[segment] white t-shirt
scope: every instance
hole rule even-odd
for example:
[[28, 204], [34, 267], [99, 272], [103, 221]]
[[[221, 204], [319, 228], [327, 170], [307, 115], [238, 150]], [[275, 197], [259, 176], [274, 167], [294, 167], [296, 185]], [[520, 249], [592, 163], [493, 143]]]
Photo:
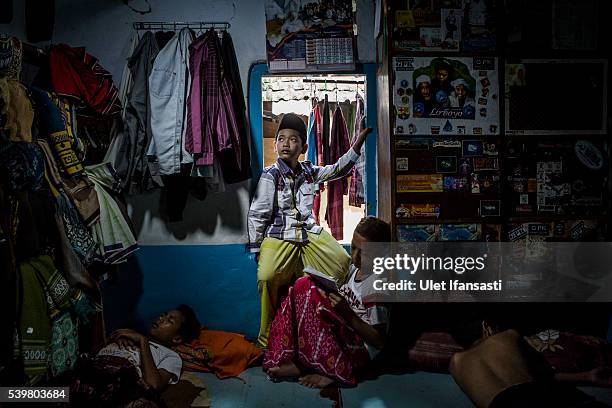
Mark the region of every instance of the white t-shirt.
[[[374, 280], [378, 279], [377, 275], [372, 274], [362, 281], [357, 282], [355, 279], [359, 270], [352, 264], [349, 271], [349, 281], [340, 288], [340, 293], [347, 301], [349, 305], [359, 318], [370, 325], [374, 325], [387, 324], [389, 319], [387, 308], [379, 304], [373, 303], [362, 303], [365, 297], [374, 293], [373, 284]], [[380, 351], [366, 343], [367, 348], [371, 358], [372, 358]]]
[[[182, 361], [180, 357], [177, 353], [170, 349], [157, 343], [149, 341], [149, 345], [155, 366], [159, 369], [163, 369], [167, 371], [171, 374], [171, 378], [168, 384], [176, 384], [180, 378], [182, 366]], [[120, 347], [115, 343], [111, 343], [98, 352], [98, 355], [107, 355], [125, 358], [133, 364], [137, 369], [140, 376], [142, 377], [140, 351]]]

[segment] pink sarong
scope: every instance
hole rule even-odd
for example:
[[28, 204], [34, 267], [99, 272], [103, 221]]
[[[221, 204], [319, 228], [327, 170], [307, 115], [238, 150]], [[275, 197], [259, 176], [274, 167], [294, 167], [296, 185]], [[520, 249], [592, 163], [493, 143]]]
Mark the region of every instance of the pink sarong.
[[304, 372], [315, 372], [346, 385], [356, 385], [354, 370], [366, 364], [370, 359], [362, 339], [343, 320], [333, 309], [329, 300], [321, 295], [313, 281], [306, 277], [301, 277], [289, 290], [288, 295], [283, 302], [273, 321], [268, 344], [268, 350], [264, 358], [263, 367], [265, 369], [291, 362], [295, 364]]

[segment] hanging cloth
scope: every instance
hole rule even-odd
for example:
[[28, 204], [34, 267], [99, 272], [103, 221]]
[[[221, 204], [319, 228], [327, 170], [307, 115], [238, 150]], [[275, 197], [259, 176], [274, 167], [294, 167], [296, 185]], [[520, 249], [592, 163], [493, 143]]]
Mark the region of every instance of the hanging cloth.
[[100, 65], [98, 59], [87, 53], [84, 47], [73, 48], [65, 44], [60, 44], [52, 47], [49, 53], [49, 61], [51, 72], [51, 77], [54, 89], [59, 95], [76, 98], [99, 114], [109, 115], [121, 112], [121, 106], [118, 96], [118, 89], [113, 85], [112, 75]]
[[184, 28], [159, 51], [156, 57], [148, 80], [151, 117], [151, 141], [147, 149], [147, 155], [152, 156], [149, 160], [156, 161], [155, 166], [159, 166], [159, 175], [163, 176], [180, 173], [182, 164], [189, 164], [193, 162], [191, 155], [186, 148], [186, 117], [188, 109], [185, 103], [191, 81], [190, 73], [187, 67], [189, 63], [188, 49], [193, 40], [193, 32], [188, 28]]
[[222, 154], [220, 157], [220, 164], [223, 176], [226, 183], [234, 183], [243, 181], [252, 177], [250, 161], [250, 150], [248, 138], [248, 129], [246, 115], [246, 107], [238, 63], [236, 56], [233, 42], [229, 32], [224, 31], [221, 42], [222, 66], [222, 76], [224, 81], [227, 81], [229, 88], [229, 100], [226, 96], [225, 102], [228, 109], [232, 109], [233, 115], [228, 115], [229, 124], [228, 128], [237, 133], [233, 138], [240, 149], [229, 154]]
[[[347, 194], [348, 186], [348, 182], [346, 178], [332, 181], [327, 183], [327, 206], [325, 218], [331, 230], [332, 235], [338, 240], [343, 240], [343, 195]], [[336, 107], [333, 118], [330, 136], [330, 149], [329, 147], [330, 160], [334, 163], [349, 150], [350, 146], [349, 144], [348, 131], [346, 123], [340, 107]]]
[[146, 152], [152, 139], [149, 85], [148, 79], [152, 71], [153, 63], [159, 51], [155, 37], [152, 32], [146, 31], [142, 37], [136, 48], [130, 57], [127, 64], [132, 82], [127, 94], [124, 123], [124, 138], [120, 152], [119, 160], [111, 160], [118, 165], [117, 171], [124, 183], [128, 193], [135, 193], [147, 191], [155, 186], [152, 181]]
[[48, 256], [41, 256], [19, 264], [19, 281], [17, 286], [20, 312], [18, 328], [18, 336], [15, 343], [16, 351], [23, 358], [25, 374], [30, 378], [30, 385], [36, 382], [47, 373], [52, 336], [51, 322], [60, 312], [70, 307], [70, 296], [68, 283], [54, 265], [52, 259]]
[[92, 183], [85, 175], [77, 178], [62, 178], [49, 144], [44, 140], [38, 140], [37, 143], [44, 154], [45, 164], [45, 175], [49, 183], [53, 183], [52, 187], [56, 190], [61, 190], [67, 195], [78, 212], [83, 223], [87, 226], [92, 225], [99, 217], [100, 212], [98, 198]]
[[320, 116], [320, 110], [317, 103], [315, 104], [309, 115], [309, 118], [307, 130], [307, 140], [308, 148], [307, 152], [306, 159], [312, 163], [312, 164], [317, 165], [317, 123], [316, 119], [317, 111]]
[[[319, 166], [322, 166], [334, 163], [330, 158], [329, 146], [330, 144], [330, 109], [328, 99], [328, 95], [326, 94], [324, 99], [322, 111], [321, 126], [320, 125], [321, 132], [318, 143]], [[325, 183], [318, 184], [319, 190], [319, 194], [314, 196], [313, 211], [316, 211], [315, 215], [315, 219], [319, 224], [319, 217], [321, 202], [321, 194], [325, 189]]]
[[46, 139], [53, 148], [55, 155], [63, 173], [70, 177], [74, 177], [82, 173], [83, 169], [78, 153], [78, 143], [74, 136], [66, 126], [65, 115], [62, 115], [62, 111], [52, 99], [53, 95], [37, 88], [33, 87], [29, 89], [36, 106], [36, 113], [39, 118], [39, 123], [40, 127], [39, 132], [42, 138]]
[[0, 115], [5, 118], [4, 129], [11, 141], [16, 141], [32, 142], [32, 135], [31, 131], [34, 117], [34, 111], [26, 89], [18, 80], [14, 79], [0, 77]]
[[114, 264], [125, 262], [128, 256], [139, 248], [129, 219], [110, 192], [120, 191], [121, 181], [109, 162], [86, 167], [86, 173], [94, 184], [100, 204], [100, 218], [91, 228], [93, 237], [97, 245], [97, 254], [105, 264]]
[[322, 145], [323, 163], [320, 165], [326, 165], [335, 163], [330, 159], [330, 109], [328, 99], [328, 95], [326, 94], [324, 99], [322, 119], [322, 138], [321, 136]]
[[[118, 91], [118, 97], [122, 105], [122, 119], [125, 119], [125, 112], [127, 104], [127, 99], [129, 91], [132, 87], [133, 79], [129, 64], [125, 64], [122, 70], [121, 79]], [[122, 52], [122, 58], [129, 59], [133, 54], [139, 42], [138, 32], [134, 31], [128, 40], [128, 41]]]
[[6, 37], [0, 36], [0, 76], [19, 81], [22, 67], [23, 50], [21, 41], [15, 37]]
[[[220, 150], [232, 150], [227, 130], [223, 125], [227, 123], [221, 113], [225, 106], [220, 95], [221, 67], [218, 39], [215, 31], [211, 29], [194, 41], [189, 47], [189, 68], [192, 78], [192, 83], [187, 98], [185, 144], [186, 151], [193, 155], [194, 165], [190, 175], [195, 178], [203, 178], [207, 181], [205, 185], [208, 192], [221, 192], [226, 190], [221, 173], [218, 156]], [[170, 188], [167, 192], [177, 189], [181, 191], [180, 199], [169, 207], [169, 216], [176, 221], [182, 220], [182, 214], [187, 198], [187, 191], [189, 182], [172, 179]]]
[[193, 76], [192, 86], [187, 102], [189, 106], [187, 117], [186, 147], [187, 151], [193, 154], [196, 165], [212, 166], [215, 156], [233, 155], [236, 165], [240, 171], [242, 161], [239, 131], [233, 106], [231, 80], [225, 69], [221, 52], [221, 45], [215, 30], [210, 30], [190, 46], [190, 71]]
[[[320, 166], [324, 165], [323, 154], [322, 131], [323, 133], [323, 121], [319, 104], [315, 105], [314, 117], [315, 127], [315, 134], [316, 156], [314, 163]], [[321, 193], [324, 189], [324, 184], [322, 183], [316, 185], [313, 200], [313, 216], [317, 225], [320, 225], [320, 221]]]
[[[365, 146], [362, 146], [360, 156], [354, 167], [353, 167], [350, 181], [349, 194], [349, 205], [359, 207], [365, 203], [365, 193], [363, 177], [365, 173]], [[364, 108], [363, 99], [357, 95], [355, 116], [351, 144], [353, 144], [362, 130], [363, 108]]]

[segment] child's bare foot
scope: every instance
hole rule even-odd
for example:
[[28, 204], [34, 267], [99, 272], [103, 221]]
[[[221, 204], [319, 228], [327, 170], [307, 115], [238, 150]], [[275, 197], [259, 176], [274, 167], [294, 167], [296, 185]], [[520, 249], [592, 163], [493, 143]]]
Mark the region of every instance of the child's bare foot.
[[279, 366], [269, 368], [266, 373], [271, 377], [275, 378], [290, 377], [295, 377], [299, 375], [300, 371], [298, 367], [292, 362], [288, 362]]
[[299, 378], [299, 383], [304, 386], [311, 388], [324, 388], [328, 386], [333, 383], [333, 379], [317, 374], [310, 374]]

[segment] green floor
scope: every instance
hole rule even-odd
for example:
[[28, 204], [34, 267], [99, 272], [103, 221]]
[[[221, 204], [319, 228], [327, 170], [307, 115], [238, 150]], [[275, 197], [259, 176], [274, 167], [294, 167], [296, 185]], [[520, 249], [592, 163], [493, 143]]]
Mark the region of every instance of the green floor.
[[[356, 388], [342, 390], [343, 403], [345, 408], [388, 408], [403, 407], [417, 408], [450, 407], [455, 408], [472, 407], [471, 403], [456, 385], [449, 375], [422, 372], [400, 375], [384, 375], [375, 380], [363, 382]], [[241, 375], [242, 380], [238, 378], [219, 380], [212, 374], [200, 374], [209, 390], [213, 408], [257, 408], [290, 407], [308, 408], [331, 407], [331, 401], [320, 398], [318, 390], [313, 390], [303, 387], [296, 383], [273, 383], [267, 380], [259, 366], [248, 370]], [[612, 404], [612, 389], [600, 389], [582, 388], [587, 392], [597, 396], [601, 400]]]

